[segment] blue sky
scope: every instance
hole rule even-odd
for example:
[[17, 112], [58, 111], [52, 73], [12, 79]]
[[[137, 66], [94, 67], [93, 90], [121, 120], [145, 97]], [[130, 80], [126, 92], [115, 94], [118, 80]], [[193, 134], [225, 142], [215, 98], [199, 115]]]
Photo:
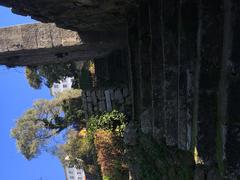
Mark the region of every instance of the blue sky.
[[[23, 156], [17, 151], [16, 147], [15, 142], [10, 136], [10, 130], [14, 125], [17, 118], [24, 113], [25, 110], [31, 106], [34, 100], [41, 98], [50, 98], [50, 94], [48, 89], [44, 87], [43, 89], [39, 90], [34, 90], [30, 88], [25, 78], [24, 74], [24, 70], [22, 68], [12, 69], [8, 69], [4, 66], [0, 66], [0, 83], [1, 81], [0, 90], [0, 154], [1, 158], [0, 169], [0, 179], [3, 180], [65, 180], [64, 171], [62, 166], [57, 158], [46, 153], [43, 154], [36, 159], [29, 161], [25, 160]], [[11, 10], [0, 6], [0, 27], [13, 26], [13, 25], [31, 23], [35, 22], [31, 18], [27, 17], [18, 16], [11, 13]]]

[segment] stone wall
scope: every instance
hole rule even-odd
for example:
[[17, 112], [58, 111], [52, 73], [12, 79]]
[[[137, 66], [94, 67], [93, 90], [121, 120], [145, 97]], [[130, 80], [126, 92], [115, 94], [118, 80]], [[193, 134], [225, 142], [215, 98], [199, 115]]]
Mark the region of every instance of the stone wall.
[[220, 1], [215, 0], [211, 1], [205, 0], [192, 1], [188, 0], [182, 1], [147, 1], [141, 0], [137, 9], [132, 9], [129, 16], [128, 27], [131, 84], [133, 104], [133, 133], [137, 126], [147, 136], [151, 136], [160, 144], [166, 144], [169, 148], [173, 147], [186, 151], [192, 152], [192, 156], [198, 156], [199, 160], [195, 162], [196, 168], [199, 161], [203, 167], [203, 176], [196, 174], [195, 179], [210, 180], [222, 178], [231, 179], [238, 177], [240, 172], [239, 165], [240, 159], [236, 153], [239, 149], [239, 124], [240, 120], [239, 111], [239, 73], [239, 29], [238, 16], [240, 3], [233, 0]]
[[108, 55], [106, 57], [102, 58], [95, 59], [95, 68], [96, 72], [95, 73], [97, 86], [99, 87], [104, 86], [118, 86], [127, 85], [129, 84], [128, 65], [128, 55], [127, 51], [124, 49], [122, 50], [118, 50], [114, 51]]
[[131, 98], [128, 87], [111, 87], [113, 88], [109, 88], [103, 89], [105, 88], [97, 89], [87, 90], [82, 93], [83, 108], [85, 112], [85, 118], [87, 118], [91, 116], [92, 115], [98, 115], [105, 112], [109, 112], [115, 109], [116, 110], [123, 112], [128, 116], [130, 117], [131, 113]]

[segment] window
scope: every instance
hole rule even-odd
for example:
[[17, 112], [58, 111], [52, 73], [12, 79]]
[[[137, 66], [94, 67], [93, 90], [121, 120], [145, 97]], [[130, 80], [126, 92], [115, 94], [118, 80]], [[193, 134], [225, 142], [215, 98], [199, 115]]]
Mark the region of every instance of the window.
[[54, 85], [54, 88], [58, 88], [58, 85]]
[[67, 88], [67, 85], [65, 84], [63, 84], [63, 88]]

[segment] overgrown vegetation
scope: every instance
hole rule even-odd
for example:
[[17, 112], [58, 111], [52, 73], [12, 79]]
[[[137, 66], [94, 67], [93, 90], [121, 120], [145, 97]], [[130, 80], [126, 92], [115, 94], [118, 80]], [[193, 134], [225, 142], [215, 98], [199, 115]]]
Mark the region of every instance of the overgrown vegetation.
[[87, 125], [88, 126], [88, 130], [90, 134], [94, 134], [96, 131], [96, 130], [100, 129], [113, 132], [116, 135], [120, 137], [123, 137], [124, 130], [126, 126], [126, 117], [123, 113], [116, 111], [118, 110], [112, 110], [114, 111], [104, 113], [101, 115], [94, 116], [90, 117], [90, 118]]
[[137, 145], [133, 147], [128, 147], [128, 155], [127, 153], [129, 167], [135, 167], [135, 175], [137, 179], [146, 179], [150, 180], [163, 179], [174, 180], [178, 179], [179, 180], [189, 180], [193, 179], [193, 171], [194, 163], [193, 158], [191, 153], [179, 150], [175, 148], [168, 147], [164, 144], [159, 144], [152, 139], [151, 137], [147, 137], [146, 135], [139, 133], [139, 137]]
[[85, 128], [83, 128], [80, 132], [72, 130], [69, 131], [66, 143], [59, 146], [57, 152], [56, 150], [56, 154], [60, 159], [64, 165], [69, 166], [74, 166], [78, 168], [83, 168], [89, 179], [90, 176], [92, 180], [93, 179], [97, 179], [99, 175], [99, 169], [96, 163], [95, 158], [95, 149], [93, 143], [89, 140], [87, 132]]
[[93, 62], [92, 61], [88, 61], [84, 63], [82, 68], [81, 69], [81, 75], [78, 77], [79, 81], [79, 87], [84, 90], [89, 89], [95, 86], [96, 85], [95, 78], [95, 66]]
[[97, 162], [100, 166], [103, 179], [116, 180], [123, 180], [128, 179], [128, 169], [126, 163], [124, 159], [124, 148], [122, 139], [111, 131], [107, 131], [102, 129], [98, 129], [94, 134], [94, 144], [96, 149], [97, 157]]
[[[70, 131], [67, 142], [59, 147], [58, 153], [64, 164], [66, 155], [68, 158], [67, 163], [71, 166], [79, 166], [83, 167], [88, 175], [92, 177], [99, 173], [102, 175], [103, 179], [120, 180], [128, 179], [128, 172], [126, 164], [124, 160], [124, 155], [123, 134], [125, 126], [126, 118], [124, 114], [114, 110], [111, 112], [103, 113], [102, 115], [92, 116], [89, 120], [87, 125], [87, 129], [84, 128], [78, 133]], [[98, 167], [100, 167], [100, 172], [98, 171]]]
[[97, 162], [100, 166], [103, 179], [117, 180], [121, 180], [128, 179], [128, 172], [125, 160], [124, 159], [124, 150], [123, 135], [126, 125], [126, 116], [122, 113], [115, 110], [111, 112], [104, 113], [99, 116], [94, 116], [89, 119], [88, 126], [88, 131], [96, 149], [97, 158]]

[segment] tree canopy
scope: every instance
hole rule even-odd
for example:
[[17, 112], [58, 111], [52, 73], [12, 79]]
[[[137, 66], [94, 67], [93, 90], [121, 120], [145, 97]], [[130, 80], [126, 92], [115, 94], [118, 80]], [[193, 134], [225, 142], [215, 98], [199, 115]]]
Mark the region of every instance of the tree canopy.
[[25, 72], [26, 78], [28, 79], [29, 85], [35, 89], [39, 89], [44, 83], [48, 88], [52, 87], [53, 83], [56, 83], [66, 78], [67, 77], [76, 77], [78, 73], [78, 71], [76, 68], [75, 64], [73, 62], [70, 62], [66, 63], [52, 64], [37, 66], [30, 66], [26, 67]]
[[[63, 93], [58, 94], [56, 98], [52, 100], [41, 99], [35, 102], [32, 108], [28, 109], [18, 120], [15, 127], [12, 129], [11, 133], [12, 137], [16, 139], [17, 147], [24, 156], [29, 160], [37, 156], [41, 151], [48, 143], [48, 140], [58, 134], [63, 130], [68, 127], [72, 125], [76, 122], [82, 119], [82, 115], [80, 100], [81, 90], [75, 90], [71, 89], [63, 92]], [[70, 109], [71, 106], [74, 107], [78, 106], [78, 110], [75, 111], [73, 115], [69, 116], [66, 111]], [[77, 103], [79, 105], [73, 105]]]

